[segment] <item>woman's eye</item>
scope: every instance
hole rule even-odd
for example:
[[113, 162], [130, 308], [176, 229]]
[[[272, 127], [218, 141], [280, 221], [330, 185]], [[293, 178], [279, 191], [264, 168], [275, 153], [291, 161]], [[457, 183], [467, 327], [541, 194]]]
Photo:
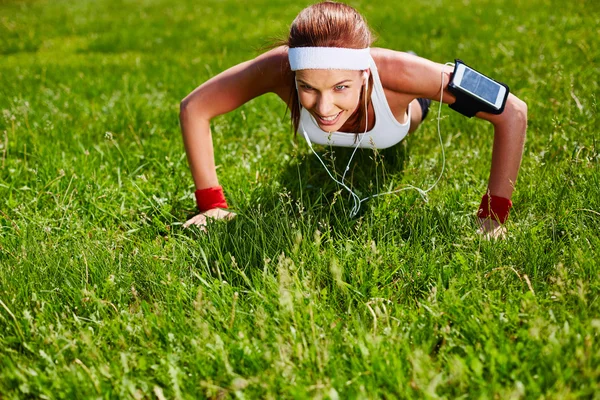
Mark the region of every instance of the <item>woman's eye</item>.
[[309, 91], [313, 89], [313, 88], [309, 86], [303, 85], [302, 88], [307, 91]]
[[342, 90], [346, 89], [349, 86], [345, 85], [339, 85], [335, 86], [335, 89], [339, 91]]

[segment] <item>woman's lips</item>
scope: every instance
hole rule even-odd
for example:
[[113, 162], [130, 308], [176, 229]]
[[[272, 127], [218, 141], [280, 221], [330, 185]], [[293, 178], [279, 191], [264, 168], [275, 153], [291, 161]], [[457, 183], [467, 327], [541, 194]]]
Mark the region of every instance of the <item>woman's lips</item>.
[[341, 111], [332, 119], [324, 119], [320, 116], [317, 115], [317, 118], [320, 124], [326, 126], [330, 126], [335, 125], [338, 121], [342, 113], [342, 111]]

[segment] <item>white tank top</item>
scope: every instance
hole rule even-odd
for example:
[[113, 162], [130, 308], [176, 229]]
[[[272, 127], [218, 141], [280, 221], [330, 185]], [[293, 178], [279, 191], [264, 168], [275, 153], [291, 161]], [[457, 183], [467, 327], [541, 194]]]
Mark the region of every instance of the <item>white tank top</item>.
[[372, 91], [371, 98], [373, 108], [375, 116], [375, 124], [371, 130], [364, 133], [359, 133], [357, 138], [355, 133], [341, 132], [326, 132], [320, 129], [314, 118], [306, 109], [302, 108], [300, 117], [299, 132], [300, 134], [304, 128], [311, 142], [322, 145], [345, 147], [355, 147], [360, 143], [359, 147], [364, 148], [371, 148], [382, 149], [390, 147], [398, 143], [405, 138], [408, 133], [410, 126], [410, 106], [408, 107], [406, 122], [402, 124], [397, 121], [392, 112], [387, 101], [374, 60], [370, 56], [370, 69], [373, 77], [374, 87]]

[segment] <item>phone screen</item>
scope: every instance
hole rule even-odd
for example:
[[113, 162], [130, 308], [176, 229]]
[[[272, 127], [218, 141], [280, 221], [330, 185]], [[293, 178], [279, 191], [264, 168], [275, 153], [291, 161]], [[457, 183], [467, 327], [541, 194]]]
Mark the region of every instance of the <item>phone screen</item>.
[[490, 103], [495, 104], [500, 89], [500, 85], [473, 71], [467, 68], [465, 68], [463, 77], [460, 83], [460, 86], [478, 96], [484, 99]]

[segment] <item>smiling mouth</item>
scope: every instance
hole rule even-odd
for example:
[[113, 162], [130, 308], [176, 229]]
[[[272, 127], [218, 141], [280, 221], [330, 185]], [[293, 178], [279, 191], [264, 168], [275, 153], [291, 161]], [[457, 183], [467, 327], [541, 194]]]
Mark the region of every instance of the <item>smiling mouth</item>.
[[332, 125], [336, 124], [339, 119], [339, 118], [342, 113], [342, 111], [339, 112], [339, 113], [333, 116], [325, 117], [324, 117], [317, 115], [316, 116], [319, 121], [322, 125]]

